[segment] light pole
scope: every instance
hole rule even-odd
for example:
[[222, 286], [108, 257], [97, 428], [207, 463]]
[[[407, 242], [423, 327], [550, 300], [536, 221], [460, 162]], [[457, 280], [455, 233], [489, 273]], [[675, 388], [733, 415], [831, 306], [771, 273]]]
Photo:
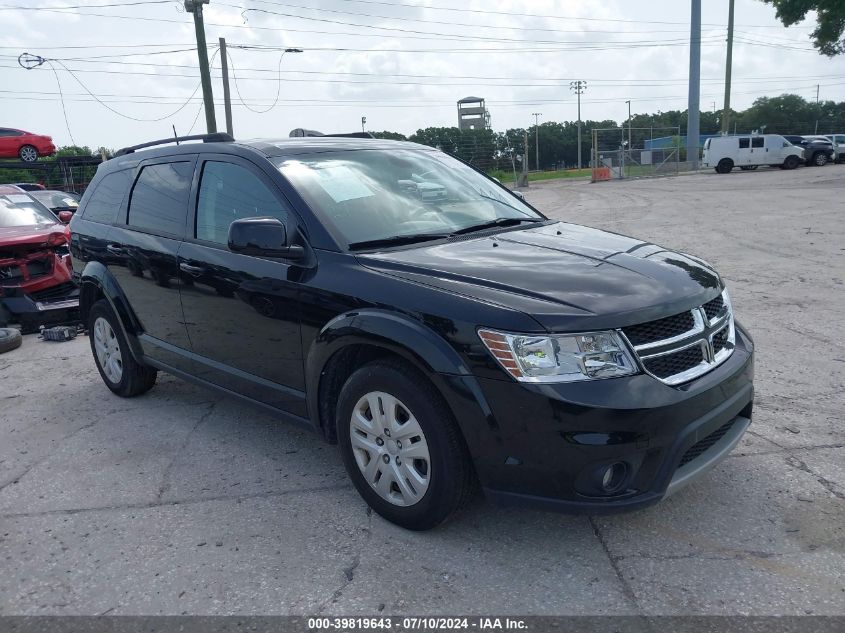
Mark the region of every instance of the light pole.
[[631, 101], [627, 100], [626, 102], [628, 106], [628, 120], [629, 126], [628, 124], [629, 129], [628, 134], [628, 151], [631, 152], [632, 150], [632, 130], [631, 107]]
[[361, 119], [362, 133], [365, 133], [366, 116], [362, 116]]
[[538, 137], [539, 125], [538, 120], [542, 113], [531, 113], [535, 118], [535, 139], [536, 161], [536, 167], [538, 171], [540, 171], [539, 152], [539, 135]]
[[581, 142], [581, 115], [580, 108], [581, 94], [587, 89], [587, 82], [582, 80], [578, 80], [570, 82], [570, 90], [576, 93], [578, 105], [577, 114], [578, 142], [578, 169], [581, 169], [582, 165]]

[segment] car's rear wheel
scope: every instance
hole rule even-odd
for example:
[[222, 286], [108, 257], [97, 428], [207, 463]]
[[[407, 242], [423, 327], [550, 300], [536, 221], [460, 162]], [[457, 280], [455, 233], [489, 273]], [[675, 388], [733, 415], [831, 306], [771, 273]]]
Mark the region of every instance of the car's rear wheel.
[[89, 337], [96, 366], [106, 386], [116, 394], [125, 397], [132, 397], [145, 393], [155, 384], [157, 373], [155, 369], [138, 363], [134, 358], [116, 316], [108, 302], [103, 299], [92, 305], [89, 316], [88, 325]]
[[379, 361], [367, 365], [353, 373], [343, 386], [338, 401], [336, 424], [341, 453], [348, 473], [359, 493], [374, 510], [389, 521], [411, 530], [425, 530], [437, 526], [462, 508], [471, 497], [475, 487], [474, 475], [467, 452], [453, 417], [438, 391], [417, 371], [399, 362]]
[[717, 173], [724, 174], [730, 173], [734, 167], [734, 163], [731, 159], [723, 158], [719, 162], [716, 168]]
[[0, 354], [13, 350], [21, 346], [22, 342], [21, 332], [13, 328], [0, 328]]
[[38, 154], [37, 150], [34, 146], [30, 145], [25, 145], [20, 148], [18, 153], [21, 160], [25, 162], [35, 162], [38, 158]]
[[828, 155], [822, 152], [817, 152], [813, 158], [813, 164], [816, 166], [822, 166], [826, 165], [828, 161]]
[[783, 164], [783, 168], [790, 170], [795, 169], [800, 165], [800, 161], [798, 157], [794, 155], [789, 155], [791, 156], [787, 156]]

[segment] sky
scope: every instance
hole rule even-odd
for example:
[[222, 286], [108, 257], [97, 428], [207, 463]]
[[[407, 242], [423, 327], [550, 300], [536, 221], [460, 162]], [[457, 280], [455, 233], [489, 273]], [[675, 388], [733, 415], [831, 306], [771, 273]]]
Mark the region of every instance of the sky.
[[[582, 119], [625, 121], [630, 99], [632, 114], [687, 108], [690, 0], [459, 0], [211, 0], [204, 10], [218, 129], [225, 130], [218, 38], [225, 37], [229, 52], [234, 128], [236, 138], [283, 137], [298, 126], [328, 132], [357, 131], [366, 116], [366, 130], [387, 130], [410, 134], [423, 127], [457, 125], [456, 100], [470, 95], [485, 98], [494, 130], [576, 119], [576, 103], [569, 82], [580, 79], [588, 82], [581, 104]], [[193, 19], [178, 0], [0, 0], [0, 125], [51, 135], [57, 144], [115, 148], [157, 138], [205, 131]], [[845, 59], [820, 56], [810, 45], [813, 18], [787, 29], [776, 19], [774, 8], [758, 0], [736, 0], [732, 107], [744, 110], [758, 97], [793, 93], [823, 100], [845, 101]], [[728, 0], [702, 0], [701, 110], [722, 108]], [[29, 71], [20, 66], [17, 57], [25, 52], [48, 59]], [[284, 48], [303, 49], [282, 54]]]

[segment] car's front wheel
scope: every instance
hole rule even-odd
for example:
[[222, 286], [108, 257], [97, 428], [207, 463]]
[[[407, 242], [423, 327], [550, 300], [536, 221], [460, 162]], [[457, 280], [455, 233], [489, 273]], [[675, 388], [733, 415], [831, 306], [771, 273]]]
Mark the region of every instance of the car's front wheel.
[[425, 530], [437, 526], [459, 510], [469, 501], [475, 488], [475, 476], [458, 428], [450, 411], [437, 390], [416, 370], [398, 361], [379, 361], [364, 366], [352, 374], [342, 388], [338, 402], [336, 423], [340, 448], [347, 471], [358, 491], [371, 508], [390, 521], [408, 529]]
[[783, 168], [790, 170], [795, 169], [800, 165], [800, 161], [798, 157], [794, 155], [789, 155], [791, 156], [787, 156], [783, 164]]
[[38, 154], [37, 150], [34, 146], [30, 145], [25, 145], [20, 148], [18, 153], [21, 160], [25, 162], [36, 162], [38, 158]]
[[723, 158], [719, 162], [716, 168], [716, 172], [722, 174], [726, 174], [731, 172], [734, 167], [734, 163], [731, 159]]
[[123, 397], [133, 397], [146, 392], [155, 384], [157, 373], [155, 369], [138, 363], [134, 358], [115, 314], [110, 305], [104, 298], [93, 305], [89, 313], [88, 328], [90, 342], [96, 366], [107, 387], [116, 394]]
[[828, 158], [827, 153], [819, 152], [814, 155], [813, 162], [815, 166], [823, 166], [827, 164]]

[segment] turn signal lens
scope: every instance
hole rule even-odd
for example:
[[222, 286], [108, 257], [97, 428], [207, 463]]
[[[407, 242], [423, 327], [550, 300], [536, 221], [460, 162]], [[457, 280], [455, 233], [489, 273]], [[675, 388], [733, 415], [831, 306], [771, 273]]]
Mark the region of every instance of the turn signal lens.
[[483, 343], [498, 362], [512, 377], [523, 382], [565, 382], [623, 376], [636, 373], [637, 369], [631, 354], [616, 332], [612, 331], [567, 335], [544, 336], [512, 334], [481, 329], [478, 333]]

